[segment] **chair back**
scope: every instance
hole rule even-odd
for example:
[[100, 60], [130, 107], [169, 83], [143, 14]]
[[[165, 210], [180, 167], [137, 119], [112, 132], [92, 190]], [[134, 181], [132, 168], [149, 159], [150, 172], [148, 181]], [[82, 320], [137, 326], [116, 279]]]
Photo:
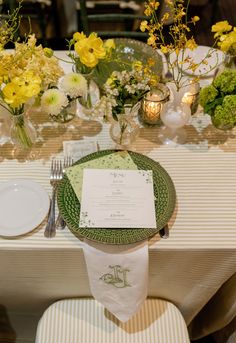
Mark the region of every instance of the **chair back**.
[[[139, 39], [147, 40], [148, 34], [140, 31], [139, 26], [139, 22], [148, 18], [143, 14], [143, 10], [142, 4], [136, 4], [136, 8], [134, 5], [135, 2], [126, 0], [113, 2], [114, 1], [110, 1], [111, 5], [109, 5], [109, 1], [96, 1], [96, 3], [93, 12], [89, 7], [89, 3], [92, 1], [79, 0], [79, 22], [80, 30], [84, 32], [87, 35], [93, 32], [97, 32], [98, 36], [103, 38], [116, 37], [122, 37]], [[105, 30], [98, 30], [94, 28], [97, 25]]]

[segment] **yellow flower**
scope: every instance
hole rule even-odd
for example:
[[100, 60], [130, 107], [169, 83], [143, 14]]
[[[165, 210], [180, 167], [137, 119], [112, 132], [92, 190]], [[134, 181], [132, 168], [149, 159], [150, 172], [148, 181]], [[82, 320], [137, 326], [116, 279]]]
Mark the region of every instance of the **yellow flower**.
[[151, 34], [148, 39], [147, 41], [148, 45], [154, 45], [156, 40], [155, 36], [152, 34]]
[[145, 20], [141, 22], [140, 26], [140, 30], [143, 32], [145, 32], [145, 31], [148, 27], [148, 22]]
[[106, 51], [103, 45], [103, 42], [95, 33], [91, 33], [88, 38], [82, 39], [81, 40], [76, 42], [74, 48], [76, 52], [79, 56], [82, 63], [88, 67], [92, 68], [96, 66], [98, 64], [99, 60], [105, 58], [106, 54]]
[[133, 68], [137, 70], [142, 70], [143, 66], [142, 62], [137, 60], [138, 61], [133, 62]]
[[168, 47], [163, 45], [161, 45], [160, 50], [161, 48], [161, 52], [165, 54], [168, 53]]
[[155, 62], [156, 61], [152, 58], [149, 58], [147, 62], [148, 66], [150, 67], [154, 66]]
[[115, 49], [115, 43], [113, 39], [107, 39], [104, 44], [104, 48], [108, 50], [109, 51], [113, 49]]
[[[221, 42], [219, 42], [220, 49], [224, 52], [229, 52], [230, 49], [233, 48], [233, 50], [235, 50], [234, 44], [235, 46], [236, 42], [236, 31], [231, 31], [231, 32], [225, 35], [221, 36]], [[234, 51], [232, 52], [235, 53]]]
[[19, 107], [20, 106], [26, 102], [27, 98], [26, 99], [22, 93], [21, 88], [21, 87], [14, 83], [10, 82], [3, 88], [2, 93], [3, 91], [4, 100], [10, 107], [15, 108]]
[[161, 20], [163, 21], [161, 22], [164, 22], [168, 20], [170, 16], [171, 15], [167, 12], [165, 13], [164, 14]]
[[187, 46], [185, 47], [190, 49], [193, 50], [197, 48], [197, 45], [194, 39], [195, 38], [192, 38], [188, 40], [187, 41], [185, 46]]
[[199, 21], [201, 19], [197, 16], [195, 16], [192, 18], [192, 22], [195, 23]]
[[228, 22], [227, 20], [218, 22], [214, 25], [212, 25], [212, 29], [211, 30], [212, 32], [216, 32], [216, 34], [214, 36], [215, 38], [219, 36], [224, 32], [227, 32], [231, 30], [232, 28], [232, 27]]
[[22, 95], [23, 93], [25, 97], [30, 98], [34, 96], [38, 95], [41, 89], [41, 80], [39, 76], [33, 74], [33, 72], [29, 71], [19, 76], [21, 77], [17, 77], [13, 78], [12, 83], [13, 83], [19, 86], [21, 89]]
[[86, 36], [83, 32], [79, 33], [80, 32], [75, 32], [73, 35], [73, 39], [74, 41], [78, 41], [82, 39], [85, 39], [86, 37]]

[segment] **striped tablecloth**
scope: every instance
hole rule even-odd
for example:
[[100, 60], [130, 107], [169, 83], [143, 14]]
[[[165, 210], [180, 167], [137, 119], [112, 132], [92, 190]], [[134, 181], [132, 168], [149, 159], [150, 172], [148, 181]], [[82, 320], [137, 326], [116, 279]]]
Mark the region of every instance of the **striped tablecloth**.
[[[236, 303], [235, 294], [236, 246], [236, 130], [226, 133], [215, 130], [209, 122], [208, 116], [197, 114], [186, 128], [188, 141], [183, 145], [162, 145], [158, 138], [159, 127], [141, 128], [139, 137], [130, 149], [148, 156], [161, 164], [170, 175], [175, 185], [177, 196], [176, 208], [169, 224], [171, 236], [165, 240], [156, 235], [149, 242], [150, 248], [149, 295], [166, 299], [174, 303], [181, 311], [189, 327], [191, 335], [196, 338], [222, 328], [232, 320], [235, 314], [231, 310]], [[48, 305], [57, 300], [70, 297], [90, 296], [87, 272], [82, 250], [82, 243], [68, 229], [58, 232], [54, 239], [46, 239], [43, 234], [45, 222], [40, 227], [24, 236], [14, 239], [0, 238], [0, 303], [6, 306], [10, 311], [21, 312], [42, 312]], [[29, 155], [14, 152], [10, 142], [0, 146], [0, 183], [15, 178], [25, 178], [37, 181], [51, 194], [49, 179], [50, 161], [53, 156], [62, 154], [63, 140], [84, 140], [97, 139], [100, 149], [115, 148], [109, 136], [109, 126], [95, 121], [85, 121], [77, 118], [66, 126], [45, 123], [36, 111], [32, 116], [41, 138]], [[210, 299], [214, 304], [214, 321], [209, 314], [212, 309], [210, 305], [205, 306]], [[232, 300], [229, 306], [225, 306], [225, 298]], [[216, 296], [217, 305], [213, 302]]]

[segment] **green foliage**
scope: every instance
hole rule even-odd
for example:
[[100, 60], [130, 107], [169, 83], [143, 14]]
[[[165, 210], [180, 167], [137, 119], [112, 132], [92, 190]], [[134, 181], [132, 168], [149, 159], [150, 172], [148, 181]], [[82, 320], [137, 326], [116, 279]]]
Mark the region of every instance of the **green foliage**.
[[217, 127], [223, 129], [228, 129], [234, 127], [236, 124], [236, 70], [226, 69], [219, 75], [215, 78], [211, 85], [205, 87], [201, 89], [200, 93], [200, 97], [199, 104], [204, 107], [204, 112], [209, 114], [211, 116], [213, 124]]

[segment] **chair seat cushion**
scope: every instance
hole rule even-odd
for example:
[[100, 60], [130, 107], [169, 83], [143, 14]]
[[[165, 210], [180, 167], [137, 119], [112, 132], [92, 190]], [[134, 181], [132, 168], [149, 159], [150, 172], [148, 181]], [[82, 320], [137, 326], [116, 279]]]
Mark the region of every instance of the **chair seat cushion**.
[[36, 343], [150, 343], [190, 343], [186, 325], [182, 316], [178, 309], [171, 303], [164, 300], [156, 299], [147, 299], [137, 314], [126, 323], [122, 323], [94, 299], [88, 299], [81, 298], [77, 299], [70, 299], [58, 301], [50, 306], [44, 313], [38, 324], [36, 339]]

